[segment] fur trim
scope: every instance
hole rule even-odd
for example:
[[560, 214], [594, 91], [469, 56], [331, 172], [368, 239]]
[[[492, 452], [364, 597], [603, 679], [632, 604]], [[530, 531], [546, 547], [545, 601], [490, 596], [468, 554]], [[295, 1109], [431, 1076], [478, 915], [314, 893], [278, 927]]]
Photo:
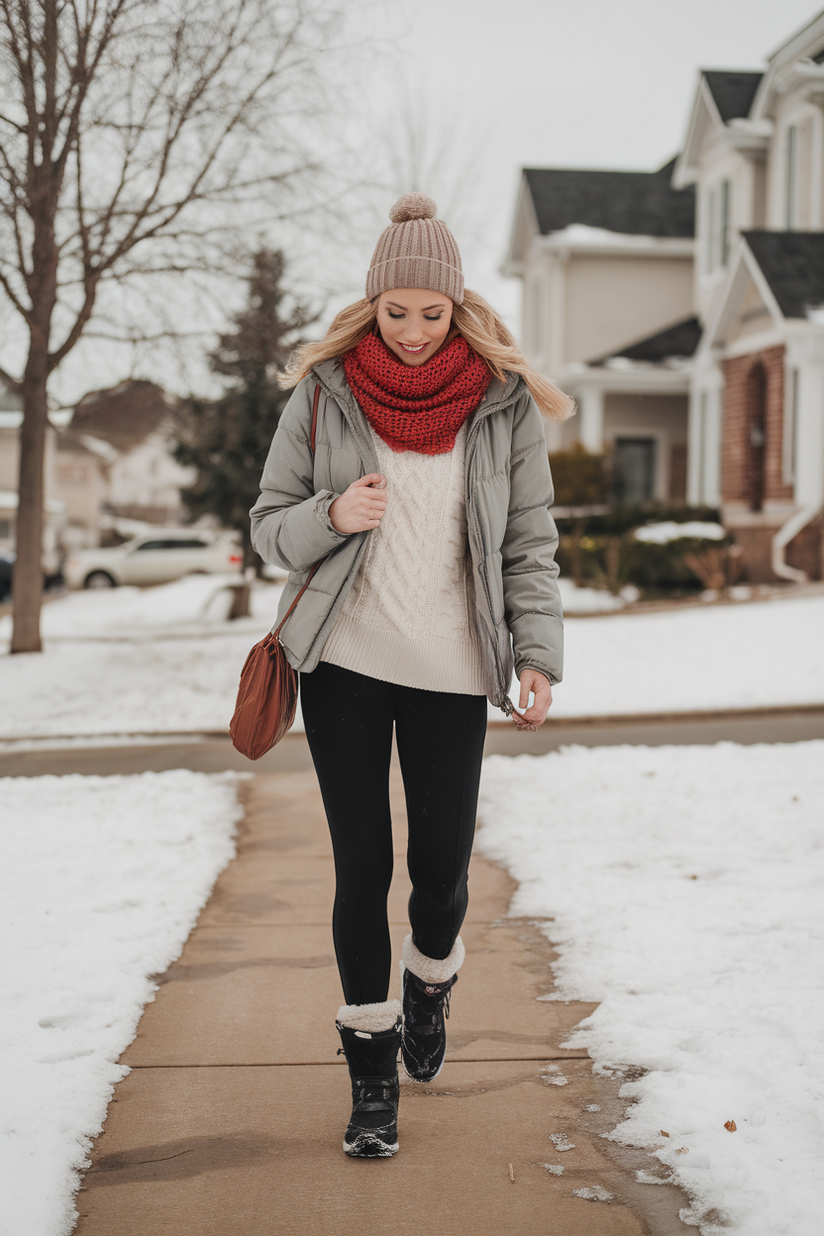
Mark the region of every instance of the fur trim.
[[418, 978], [425, 982], [438, 984], [452, 978], [461, 967], [465, 958], [465, 948], [459, 935], [451, 951], [445, 959], [432, 959], [424, 955], [415, 945], [411, 933], [404, 938], [400, 968], [407, 969]]
[[339, 1024], [353, 1030], [370, 1033], [376, 1033], [393, 1029], [401, 1013], [401, 1002], [396, 999], [379, 1003], [345, 1006], [340, 1006], [336, 1019]]

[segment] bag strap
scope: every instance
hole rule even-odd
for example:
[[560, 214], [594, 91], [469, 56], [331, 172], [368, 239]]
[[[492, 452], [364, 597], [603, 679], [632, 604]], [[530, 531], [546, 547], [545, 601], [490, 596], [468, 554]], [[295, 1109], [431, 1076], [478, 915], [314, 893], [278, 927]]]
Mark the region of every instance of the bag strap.
[[316, 437], [320, 391], [319, 383], [315, 388], [313, 400], [312, 416], [310, 436], [310, 447], [313, 457], [315, 452]]
[[[318, 560], [311, 569], [309, 575], [281, 621], [272, 633], [273, 637], [277, 640], [281, 629], [292, 613], [311, 582], [320, 565], [322, 560]], [[318, 383], [315, 388], [313, 399], [312, 418], [310, 434], [310, 446], [313, 457], [315, 452], [316, 435], [320, 394], [320, 387]]]

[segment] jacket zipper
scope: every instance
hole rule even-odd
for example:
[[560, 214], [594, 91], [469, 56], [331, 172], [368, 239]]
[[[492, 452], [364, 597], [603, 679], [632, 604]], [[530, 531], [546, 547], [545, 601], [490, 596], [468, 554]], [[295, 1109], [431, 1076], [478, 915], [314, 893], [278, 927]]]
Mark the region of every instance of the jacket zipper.
[[[467, 444], [467, 453], [465, 487], [465, 499], [468, 509], [471, 509], [473, 522], [482, 554], [483, 564], [487, 561], [487, 548], [485, 544], [473, 496], [470, 492], [468, 481], [481, 424], [486, 417], [507, 406], [513, 401], [514, 391], [511, 395], [486, 409], [482, 417], [478, 418], [472, 427], [472, 439]], [[498, 705], [508, 718], [512, 715], [514, 710], [509, 695], [509, 683], [505, 682], [497, 639], [493, 640], [493, 649], [500, 693], [503, 701]], [[495, 623], [492, 600], [487, 578], [487, 573], [485, 568], [482, 573], [482, 581], [490, 618], [494, 633]]]
[[[364, 457], [371, 448], [371, 441], [365, 441], [354, 423], [344, 398], [333, 391], [325, 380], [324, 381], [314, 368], [312, 374], [326, 396], [336, 404], [349, 428], [355, 442], [360, 448], [362, 465], [366, 468], [368, 463], [374, 463], [373, 471], [377, 471], [377, 459], [369, 460]], [[339, 610], [345, 596], [365, 554], [371, 533], [367, 533], [363, 538], [347, 575], [340, 588], [333, 607], [337, 606]], [[319, 633], [328, 619], [328, 614], [313, 640], [312, 647], [314, 648]]]

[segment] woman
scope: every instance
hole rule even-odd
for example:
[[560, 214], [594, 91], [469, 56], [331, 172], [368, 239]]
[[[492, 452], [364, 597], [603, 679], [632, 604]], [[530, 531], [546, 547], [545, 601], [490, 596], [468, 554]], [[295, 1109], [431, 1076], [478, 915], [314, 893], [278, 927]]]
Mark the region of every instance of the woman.
[[[385, 1157], [397, 1152], [398, 1052], [411, 1079], [430, 1082], [443, 1065], [449, 997], [465, 954], [459, 933], [468, 905], [467, 880], [489, 699], [524, 729], [542, 724], [551, 702], [551, 685], [561, 679], [561, 610], [554, 559], [557, 535], [548, 511], [552, 492], [541, 411], [561, 420], [573, 410], [569, 399], [529, 367], [504, 325], [482, 298], [465, 290], [458, 247], [429, 197], [414, 192], [396, 202], [369, 267], [365, 298], [339, 313], [323, 341], [298, 348], [281, 380], [296, 389], [280, 420], [264, 470], [260, 498], [251, 512], [253, 545], [264, 559], [291, 571], [279, 613], [285, 613], [315, 562], [321, 564], [281, 635], [288, 660], [301, 674], [302, 711], [332, 837], [337, 882], [332, 931], [345, 998], [336, 1022], [352, 1080], [353, 1108], [343, 1150], [354, 1157]], [[394, 727], [407, 802], [410, 930], [402, 949], [402, 1001], [388, 999], [391, 956], [386, 904], [393, 864], [388, 778]], [[508, 695], [514, 665], [520, 680], [520, 713], [514, 713]]]

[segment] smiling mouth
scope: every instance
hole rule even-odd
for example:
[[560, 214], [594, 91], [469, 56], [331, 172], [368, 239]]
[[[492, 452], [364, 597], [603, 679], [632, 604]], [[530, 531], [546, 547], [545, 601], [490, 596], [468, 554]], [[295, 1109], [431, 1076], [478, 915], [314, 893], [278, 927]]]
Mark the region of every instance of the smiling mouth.
[[424, 350], [428, 345], [427, 343], [422, 344], [414, 347], [400, 343], [401, 348], [405, 351], [413, 353], [418, 353]]

